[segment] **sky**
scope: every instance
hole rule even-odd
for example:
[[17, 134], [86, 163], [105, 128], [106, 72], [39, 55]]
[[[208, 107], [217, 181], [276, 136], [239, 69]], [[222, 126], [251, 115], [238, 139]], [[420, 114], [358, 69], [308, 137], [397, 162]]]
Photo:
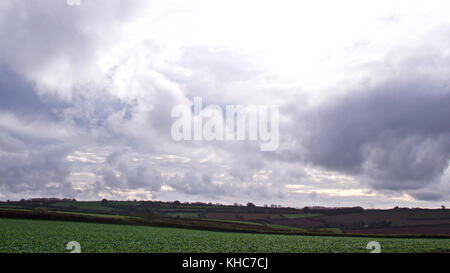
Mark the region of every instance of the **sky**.
[[[383, 1], [342, 0], [338, 1], [245, 1], [51, 0], [1, 0], [0, 5], [0, 200], [40, 197], [74, 198], [81, 200], [117, 199], [197, 201], [228, 204], [253, 202], [258, 205], [273, 204], [296, 207], [313, 206], [361, 206], [369, 208], [450, 206], [450, 5], [449, 1]], [[175, 121], [170, 112], [177, 105], [191, 105], [195, 97], [203, 98], [203, 105], [279, 105], [279, 149], [263, 152], [255, 141], [175, 141], [171, 135], [171, 126]]]

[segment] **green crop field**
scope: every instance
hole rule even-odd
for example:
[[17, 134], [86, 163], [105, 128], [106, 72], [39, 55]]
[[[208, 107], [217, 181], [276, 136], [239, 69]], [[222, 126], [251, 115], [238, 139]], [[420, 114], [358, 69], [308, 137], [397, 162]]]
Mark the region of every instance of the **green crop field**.
[[371, 241], [377, 241], [381, 244], [382, 252], [417, 252], [450, 251], [450, 239], [411, 239], [389, 238], [369, 238], [326, 236], [273, 235], [233, 233], [205, 231], [171, 228], [139, 226], [88, 223], [16, 219], [0, 219], [0, 252], [69, 252], [66, 248], [68, 241], [76, 241], [80, 243], [82, 252], [164, 252], [168, 253], [185, 252], [275, 252], [279, 253], [286, 252], [369, 252], [366, 248], [367, 243]]

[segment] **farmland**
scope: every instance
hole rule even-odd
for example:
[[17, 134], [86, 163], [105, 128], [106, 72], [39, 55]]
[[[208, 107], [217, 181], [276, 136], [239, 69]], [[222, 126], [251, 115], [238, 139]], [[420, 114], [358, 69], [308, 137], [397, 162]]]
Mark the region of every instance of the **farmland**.
[[347, 208], [326, 208], [320, 207], [299, 209], [295, 208], [244, 206], [238, 205], [230, 206], [217, 204], [168, 202], [154, 201], [84, 201], [52, 199], [40, 199], [4, 202], [0, 202], [0, 218], [16, 218], [89, 222], [159, 226], [189, 228], [207, 230], [280, 234], [319, 235], [342, 234], [371, 236], [369, 235], [384, 236], [399, 235], [403, 236], [441, 238], [450, 238], [450, 209], [395, 208], [382, 210], [378, 209], [364, 209], [359, 207]]
[[0, 252], [49, 252], [53, 253], [70, 252], [66, 248], [68, 241], [76, 241], [80, 243], [82, 252], [120, 252], [173, 253], [202, 252], [216, 253], [229, 252], [244, 253], [242, 252], [259, 253], [274, 252], [278, 253], [293, 252], [297, 253], [334, 252], [368, 252], [366, 246], [369, 241], [375, 240], [381, 243], [382, 252], [450, 252], [450, 239], [398, 238], [368, 238], [329, 236], [275, 235], [267, 234], [232, 233], [161, 227], [150, 227], [146, 226], [72, 222], [19, 219], [0, 219]]

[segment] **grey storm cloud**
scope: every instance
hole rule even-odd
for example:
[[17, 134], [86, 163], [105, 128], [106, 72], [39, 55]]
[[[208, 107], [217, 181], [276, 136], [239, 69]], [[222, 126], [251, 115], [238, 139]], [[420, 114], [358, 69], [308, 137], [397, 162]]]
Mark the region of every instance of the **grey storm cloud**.
[[101, 176], [102, 178], [100, 182], [104, 189], [108, 187], [114, 189], [135, 189], [144, 187], [150, 191], [159, 191], [164, 180], [158, 171], [154, 170], [154, 166], [143, 164], [134, 165], [127, 162], [123, 162], [118, 165], [108, 166], [109, 165], [103, 166], [101, 170], [97, 172], [97, 175]]
[[0, 167], [0, 185], [2, 192], [21, 193], [27, 196], [33, 195], [35, 196], [40, 194], [44, 196], [48, 196], [53, 194], [57, 194], [61, 192], [68, 193], [72, 191], [70, 182], [67, 179], [71, 169], [65, 158], [71, 150], [68, 147], [59, 145], [42, 148], [38, 150], [29, 150], [24, 153], [3, 153], [0, 157], [1, 164]]
[[[415, 72], [401, 71], [399, 77], [391, 77], [376, 84], [361, 83], [359, 87], [335, 96], [316, 106], [297, 111], [295, 115], [296, 130], [290, 128], [298, 141], [295, 149], [279, 157], [282, 159], [304, 161], [324, 168], [357, 176], [374, 189], [403, 191], [421, 189], [437, 183], [449, 165], [450, 155], [450, 89], [445, 80]], [[417, 193], [415, 195], [418, 199], [435, 200], [441, 194]], [[440, 66], [449, 65], [446, 59], [436, 61]]]
[[191, 172], [186, 174], [182, 178], [173, 180], [168, 184], [175, 189], [181, 192], [192, 195], [205, 194], [211, 196], [223, 195], [230, 191], [228, 186], [218, 185], [213, 184], [211, 179], [208, 175], [204, 174], [194, 173]]
[[414, 197], [420, 200], [430, 200], [434, 201], [447, 200], [444, 198], [446, 198], [445, 194], [444, 194], [437, 192], [429, 192], [423, 191], [425, 192], [420, 192], [413, 194]]
[[29, 81], [24, 80], [24, 79], [4, 66], [0, 66], [0, 108], [4, 110], [26, 114], [46, 114], [55, 118], [58, 117], [51, 111], [53, 107], [58, 107], [58, 104], [53, 97], [47, 96], [40, 96], [36, 94], [33, 84]]
[[115, 21], [120, 21], [133, 14], [135, 10], [139, 8], [139, 1], [132, 5], [124, 1], [87, 1], [77, 8], [67, 5], [66, 1], [52, 0], [34, 0], [17, 1], [5, 0], [0, 6], [0, 24], [2, 28], [0, 35], [2, 42], [0, 47], [2, 51], [1, 59], [18, 70], [38, 66], [42, 66], [58, 57], [63, 56], [71, 59], [71, 62], [84, 61], [89, 60], [96, 51], [96, 47], [100, 38], [105, 38], [98, 32], [98, 28], [105, 24], [113, 27]]

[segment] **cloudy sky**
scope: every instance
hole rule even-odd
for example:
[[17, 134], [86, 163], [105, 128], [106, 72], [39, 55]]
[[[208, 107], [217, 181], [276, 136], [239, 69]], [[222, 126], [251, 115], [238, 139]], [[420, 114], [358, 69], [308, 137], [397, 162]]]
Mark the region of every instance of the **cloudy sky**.
[[[380, 207], [407, 206], [437, 207], [450, 199], [450, 2], [401, 0], [377, 1], [345, 0], [337, 1], [215, 1], [81, 0], [80, 5], [69, 5], [66, 0], [1, 0], [0, 5], [0, 200], [40, 197], [67, 197], [81, 200], [116, 199], [149, 199], [232, 203], [279, 204], [298, 207], [314, 205]], [[195, 97], [202, 97], [204, 105], [280, 105], [280, 147], [274, 152], [261, 152], [258, 143], [250, 141], [173, 141], [170, 132], [174, 120], [170, 110], [177, 105], [190, 105]]]

